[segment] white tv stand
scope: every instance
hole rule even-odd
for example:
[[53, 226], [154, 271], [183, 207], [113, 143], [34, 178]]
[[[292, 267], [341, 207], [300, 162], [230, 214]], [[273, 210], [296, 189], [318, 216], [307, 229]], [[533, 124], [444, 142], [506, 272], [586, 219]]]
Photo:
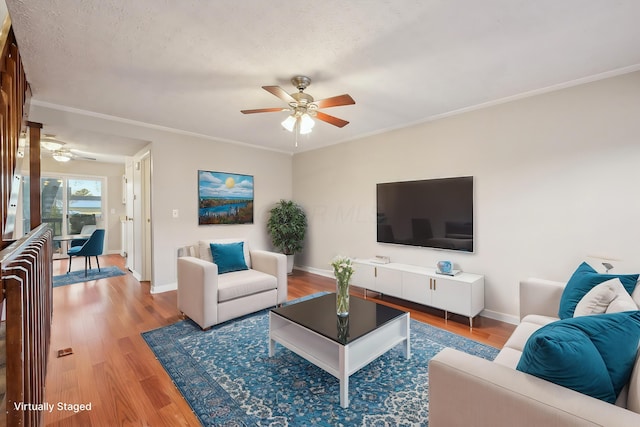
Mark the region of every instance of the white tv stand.
[[484, 276], [470, 273], [463, 272], [450, 276], [437, 273], [435, 268], [422, 267], [405, 264], [395, 263], [382, 264], [368, 259], [355, 259], [354, 263], [356, 268], [352, 277], [353, 285], [364, 288], [365, 294], [369, 290], [444, 310], [446, 319], [450, 312], [468, 317], [471, 329], [473, 325], [473, 318], [479, 314], [484, 308]]

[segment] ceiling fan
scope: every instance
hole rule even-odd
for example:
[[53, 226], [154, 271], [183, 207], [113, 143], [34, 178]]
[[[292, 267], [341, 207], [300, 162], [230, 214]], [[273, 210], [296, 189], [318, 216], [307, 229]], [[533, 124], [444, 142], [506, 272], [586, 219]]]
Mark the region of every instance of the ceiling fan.
[[81, 155], [76, 153], [72, 150], [65, 148], [66, 143], [57, 139], [52, 135], [45, 135], [40, 141], [41, 147], [48, 151], [53, 158], [57, 161], [62, 162], [67, 162], [73, 159], [90, 160], [94, 161], [97, 159], [95, 158]]
[[296, 131], [296, 135], [309, 133], [315, 124], [312, 117], [341, 128], [348, 124], [348, 121], [323, 113], [318, 109], [355, 104], [355, 102], [351, 96], [347, 94], [340, 95], [316, 101], [312, 96], [303, 92], [311, 83], [311, 78], [304, 76], [294, 76], [290, 81], [299, 91], [289, 94], [279, 86], [262, 86], [262, 88], [284, 101], [289, 105], [285, 108], [281, 107], [241, 110], [242, 114], [251, 114], [255, 113], [288, 111], [292, 113], [282, 122], [282, 126], [291, 132]]

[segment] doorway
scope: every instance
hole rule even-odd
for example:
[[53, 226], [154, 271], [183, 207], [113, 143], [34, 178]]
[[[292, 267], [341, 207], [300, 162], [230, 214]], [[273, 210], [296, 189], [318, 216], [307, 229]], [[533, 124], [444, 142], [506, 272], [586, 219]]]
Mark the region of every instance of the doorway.
[[125, 169], [126, 219], [123, 230], [127, 244], [126, 265], [136, 279], [140, 281], [152, 281], [151, 261], [152, 257], [151, 232], [151, 154], [147, 152], [139, 157], [127, 162]]

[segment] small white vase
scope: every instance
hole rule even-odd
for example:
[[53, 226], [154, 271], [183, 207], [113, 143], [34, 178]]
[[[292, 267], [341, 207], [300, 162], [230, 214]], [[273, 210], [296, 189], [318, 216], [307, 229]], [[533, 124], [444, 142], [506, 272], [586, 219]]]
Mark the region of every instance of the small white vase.
[[286, 255], [287, 259], [287, 274], [292, 274], [292, 272], [294, 264], [294, 255], [292, 254], [290, 255]]

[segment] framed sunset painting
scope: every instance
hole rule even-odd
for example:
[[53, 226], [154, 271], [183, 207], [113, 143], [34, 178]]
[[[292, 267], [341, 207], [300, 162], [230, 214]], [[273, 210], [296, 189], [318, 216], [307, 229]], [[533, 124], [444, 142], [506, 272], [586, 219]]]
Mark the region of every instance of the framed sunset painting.
[[253, 176], [221, 172], [198, 170], [199, 225], [220, 224], [253, 224], [253, 217], [254, 181]]

